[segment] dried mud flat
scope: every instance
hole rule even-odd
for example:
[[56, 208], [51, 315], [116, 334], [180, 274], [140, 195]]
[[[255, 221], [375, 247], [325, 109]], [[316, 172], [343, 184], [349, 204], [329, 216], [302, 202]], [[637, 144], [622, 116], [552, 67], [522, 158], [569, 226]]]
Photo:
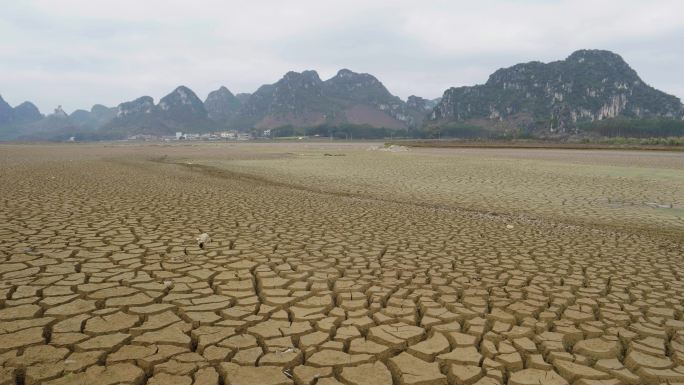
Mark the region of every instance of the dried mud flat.
[[[222, 384], [241, 385], [530, 384], [684, 384], [684, 251], [678, 237], [683, 190], [667, 191], [682, 185], [683, 155], [582, 153], [423, 149], [399, 154], [364, 151], [364, 145], [204, 145], [191, 146], [51, 145], [0, 146], [0, 384]], [[619, 200], [672, 206], [600, 205], [589, 196], [592, 182], [602, 196], [620, 194]], [[193, 239], [202, 231], [210, 234], [213, 241], [201, 250]], [[558, 194], [578, 197], [559, 204]], [[521, 177], [524, 183], [508, 186]]]

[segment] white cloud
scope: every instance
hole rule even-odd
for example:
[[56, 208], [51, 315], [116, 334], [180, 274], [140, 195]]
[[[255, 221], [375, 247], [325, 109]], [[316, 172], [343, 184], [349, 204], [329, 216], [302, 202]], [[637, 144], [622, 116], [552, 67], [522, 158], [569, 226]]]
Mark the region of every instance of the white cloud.
[[480, 53], [535, 52], [542, 50], [553, 50], [564, 47], [585, 47], [638, 38], [657, 38], [664, 34], [676, 32], [684, 27], [684, 22], [681, 16], [684, 11], [684, 2], [671, 0], [650, 1], [616, 0], [564, 0], [560, 1], [484, 1], [475, 6], [453, 2], [443, 3], [442, 7], [408, 13], [404, 27], [407, 35], [416, 36], [438, 53], [471, 55]]
[[45, 112], [62, 103], [67, 110], [90, 107], [94, 103], [116, 104], [146, 94], [158, 99], [181, 83], [193, 88], [202, 99], [209, 91], [223, 84], [235, 92], [252, 92], [261, 84], [274, 82], [288, 70], [317, 69], [325, 79], [343, 67], [376, 75], [393, 92], [404, 98], [411, 93], [434, 98], [450, 86], [482, 83], [493, 70], [522, 61], [562, 59], [578, 48], [612, 49], [623, 56], [640, 74], [647, 83], [684, 97], [684, 83], [680, 68], [684, 55], [680, 47], [684, 32], [684, 2], [673, 0], [621, 0], [425, 1], [406, 0], [364, 1], [359, 0], [243, 1], [196, 0], [192, 2], [175, 0], [120, 1], [64, 0], [33, 0], [4, 4], [0, 19], [0, 94], [13, 105], [31, 99]]

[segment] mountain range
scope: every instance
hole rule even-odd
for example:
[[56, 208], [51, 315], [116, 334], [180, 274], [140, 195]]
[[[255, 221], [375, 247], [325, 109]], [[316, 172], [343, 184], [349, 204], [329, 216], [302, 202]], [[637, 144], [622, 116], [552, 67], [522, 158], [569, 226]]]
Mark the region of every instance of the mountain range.
[[333, 78], [323, 81], [315, 71], [289, 72], [276, 83], [263, 86], [256, 90], [235, 113], [232, 123], [240, 127], [273, 128], [286, 125], [299, 126], [316, 126], [324, 124], [334, 125], [347, 124], [365, 125], [395, 129], [403, 129], [421, 124], [426, 111], [412, 107], [397, 97], [391, 94], [379, 80], [370, 74], [355, 73], [347, 69], [341, 69]]
[[143, 96], [112, 108], [95, 104], [90, 111], [77, 110], [68, 115], [60, 108], [45, 116], [31, 102], [25, 102], [13, 108], [0, 97], [0, 139], [34, 138], [62, 138], [66, 135], [78, 135], [84, 138], [114, 138], [137, 134], [167, 135], [177, 131], [196, 132], [218, 131], [230, 129], [256, 132], [277, 127], [338, 127], [359, 126], [406, 132], [428, 128], [468, 125], [494, 131], [522, 130], [545, 135], [571, 134], [579, 132], [583, 124], [618, 118], [683, 120], [684, 107], [678, 98], [650, 87], [618, 54], [601, 50], [579, 50], [563, 60], [546, 63], [534, 61], [496, 70], [483, 85], [448, 88], [440, 99], [429, 100], [413, 95], [405, 101], [394, 95], [374, 76], [343, 69], [330, 79], [322, 80], [316, 71], [288, 72], [275, 83], [263, 85], [251, 94], [234, 94], [224, 86], [212, 91], [203, 102], [189, 87], [180, 86], [155, 103], [151, 96]]
[[26, 101], [13, 108], [0, 96], [0, 126], [33, 122], [40, 120], [44, 117], [33, 103]]

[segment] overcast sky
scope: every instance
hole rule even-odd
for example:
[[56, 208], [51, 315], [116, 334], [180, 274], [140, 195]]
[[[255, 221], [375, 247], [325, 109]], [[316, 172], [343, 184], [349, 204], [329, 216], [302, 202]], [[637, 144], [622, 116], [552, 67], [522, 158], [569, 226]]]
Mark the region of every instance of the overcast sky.
[[68, 112], [100, 103], [110, 106], [148, 94], [157, 100], [181, 84], [191, 87], [203, 100], [209, 91], [224, 85], [234, 92], [252, 92], [260, 85], [277, 81], [288, 70], [315, 69], [324, 80], [334, 75], [341, 67], [378, 76], [391, 92], [403, 98], [413, 94], [429, 98], [439, 97], [447, 87], [483, 83], [495, 69], [526, 61], [551, 61], [565, 58], [577, 48], [601, 48], [619, 53], [641, 76], [644, 81], [667, 92], [684, 98], [684, 0], [525, 0], [517, 1], [343, 0], [265, 1], [83, 0], [4, 0], [0, 12], [0, 93], [12, 106], [30, 99], [45, 113], [60, 103]]

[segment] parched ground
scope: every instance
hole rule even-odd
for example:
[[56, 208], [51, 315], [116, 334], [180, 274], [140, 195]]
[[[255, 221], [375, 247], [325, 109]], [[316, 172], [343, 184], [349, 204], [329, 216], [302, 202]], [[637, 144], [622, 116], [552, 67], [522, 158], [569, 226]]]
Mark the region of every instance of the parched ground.
[[[0, 145], [0, 384], [67, 384], [390, 385], [674, 384], [684, 382], [684, 251], [681, 240], [684, 193], [684, 154], [553, 150], [416, 149], [404, 152], [367, 151], [368, 144], [308, 144], [86, 145]], [[214, 240], [202, 250], [193, 239], [205, 231]]]

